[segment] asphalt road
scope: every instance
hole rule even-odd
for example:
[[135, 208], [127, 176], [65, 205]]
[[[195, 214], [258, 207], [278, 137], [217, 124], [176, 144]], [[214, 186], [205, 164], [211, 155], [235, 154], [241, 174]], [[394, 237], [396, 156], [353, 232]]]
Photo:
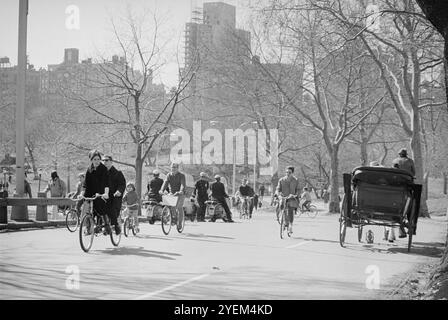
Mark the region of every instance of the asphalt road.
[[389, 299], [391, 293], [397, 286], [397, 281], [406, 277], [410, 270], [422, 263], [437, 261], [441, 255], [447, 224], [444, 218], [420, 219], [411, 254], [407, 252], [407, 239], [400, 239], [393, 243], [382, 241], [382, 227], [368, 227], [375, 232], [375, 244], [357, 243], [357, 229], [347, 229], [347, 248], [341, 248], [338, 240], [339, 224], [337, 215], [323, 215], [323, 209], [315, 219], [304, 216], [295, 219], [292, 238], [280, 239], [278, 225], [270, 208], [255, 213], [251, 221], [235, 219], [236, 223], [231, 224], [220, 221], [201, 223], [187, 221], [184, 232], [180, 235], [173, 227], [168, 237], [163, 234], [159, 223], [152, 225], [142, 222], [140, 235], [122, 239], [118, 248], [112, 245], [109, 237], [101, 236], [95, 238], [91, 252], [85, 253], [81, 250], [78, 239], [78, 232], [70, 233], [64, 228], [10, 232], [0, 233], [0, 299], [200, 299], [255, 299], [259, 300], [280, 299]]

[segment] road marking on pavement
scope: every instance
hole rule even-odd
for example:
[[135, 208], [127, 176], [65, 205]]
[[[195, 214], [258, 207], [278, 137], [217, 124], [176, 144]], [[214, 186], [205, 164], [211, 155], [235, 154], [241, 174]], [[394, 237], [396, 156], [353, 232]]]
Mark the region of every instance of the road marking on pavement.
[[141, 300], [149, 298], [159, 294], [163, 292], [165, 292], [192, 282], [202, 279], [210, 275], [209, 273], [207, 274], [203, 274], [199, 276], [180, 282], [176, 284], [172, 285], [160, 290], [145, 294], [136, 298], [133, 299], [135, 300]]
[[305, 241], [292, 245], [285, 247], [288, 249], [300, 246], [310, 242], [313, 242], [311, 241]]

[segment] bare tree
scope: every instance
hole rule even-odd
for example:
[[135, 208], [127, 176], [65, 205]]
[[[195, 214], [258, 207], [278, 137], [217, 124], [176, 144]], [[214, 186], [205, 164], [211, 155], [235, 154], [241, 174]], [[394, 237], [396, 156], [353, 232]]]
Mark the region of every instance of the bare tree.
[[[94, 64], [88, 65], [81, 75], [85, 80], [79, 91], [74, 88], [64, 88], [64, 95], [72, 102], [77, 104], [89, 113], [88, 122], [82, 116], [68, 122], [80, 125], [90, 125], [101, 129], [105, 143], [132, 145], [132, 156], [123, 156], [115, 162], [134, 168], [135, 172], [137, 192], [140, 198], [142, 194], [142, 177], [143, 165], [158, 138], [167, 131], [177, 107], [186, 99], [185, 90], [191, 81], [193, 73], [192, 69], [179, 73], [179, 82], [166, 93], [164, 88], [153, 84], [152, 80], [155, 73], [163, 66], [164, 40], [159, 38], [160, 24], [156, 14], [136, 16], [129, 10], [123, 26], [118, 26], [112, 19], [112, 26], [115, 40], [121, 55], [114, 57], [111, 61], [103, 56]], [[90, 141], [82, 143], [78, 141], [78, 145], [84, 146], [90, 144], [94, 146], [100, 143], [100, 139], [96, 136], [97, 141]], [[152, 20], [152, 26], [146, 26]]]

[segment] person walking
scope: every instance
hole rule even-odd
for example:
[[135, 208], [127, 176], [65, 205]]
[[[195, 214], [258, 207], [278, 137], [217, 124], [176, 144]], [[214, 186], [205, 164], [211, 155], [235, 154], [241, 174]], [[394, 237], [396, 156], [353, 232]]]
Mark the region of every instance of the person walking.
[[197, 211], [197, 215], [196, 217], [198, 222], [205, 222], [206, 203], [205, 203], [208, 199], [208, 191], [210, 186], [208, 181], [207, 180], [207, 176], [205, 172], [201, 172], [200, 174], [200, 178], [195, 184], [194, 191], [193, 189], [192, 197], [195, 197], [197, 201], [198, 205]]
[[264, 197], [265, 190], [265, 186], [262, 184], [259, 188], [259, 198], [260, 202], [262, 202]]
[[29, 196], [29, 198], [32, 198], [32, 193], [31, 186], [27, 179], [27, 173], [25, 172], [24, 188], [25, 194]]
[[221, 204], [226, 214], [226, 218], [222, 218], [226, 222], [233, 223], [232, 217], [232, 213], [230, 210], [226, 201], [227, 198], [229, 198], [228, 194], [226, 193], [224, 184], [220, 181], [221, 179], [220, 175], [215, 175], [215, 182], [213, 182], [210, 186], [211, 197]]
[[[64, 182], [59, 177], [57, 172], [53, 171], [52, 173], [51, 171], [51, 179], [48, 184], [47, 187], [44, 191], [46, 193], [50, 192], [50, 197], [52, 198], [65, 197], [66, 195], [66, 186]], [[55, 215], [59, 209], [60, 211], [64, 210], [64, 206], [53, 206], [53, 214]]]
[[109, 181], [109, 188], [110, 210], [107, 212], [111, 222], [111, 225], [115, 227], [116, 234], [120, 234], [121, 230], [118, 221], [118, 217], [119, 217], [123, 200], [123, 195], [125, 191], [126, 187], [126, 180], [122, 172], [114, 167], [112, 157], [109, 155], [105, 155], [103, 158], [103, 162], [108, 171]]

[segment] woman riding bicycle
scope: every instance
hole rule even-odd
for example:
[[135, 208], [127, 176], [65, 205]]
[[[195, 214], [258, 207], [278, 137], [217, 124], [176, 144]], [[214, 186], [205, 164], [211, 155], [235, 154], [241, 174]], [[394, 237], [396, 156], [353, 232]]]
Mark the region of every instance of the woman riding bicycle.
[[80, 196], [81, 199], [95, 197], [98, 193], [100, 196], [93, 201], [93, 208], [96, 213], [102, 216], [106, 215], [108, 211], [109, 207], [108, 197], [109, 189], [109, 180], [108, 171], [105, 165], [101, 163], [101, 156], [100, 152], [96, 150], [93, 150], [88, 153], [91, 163], [89, 167], [86, 172]]

